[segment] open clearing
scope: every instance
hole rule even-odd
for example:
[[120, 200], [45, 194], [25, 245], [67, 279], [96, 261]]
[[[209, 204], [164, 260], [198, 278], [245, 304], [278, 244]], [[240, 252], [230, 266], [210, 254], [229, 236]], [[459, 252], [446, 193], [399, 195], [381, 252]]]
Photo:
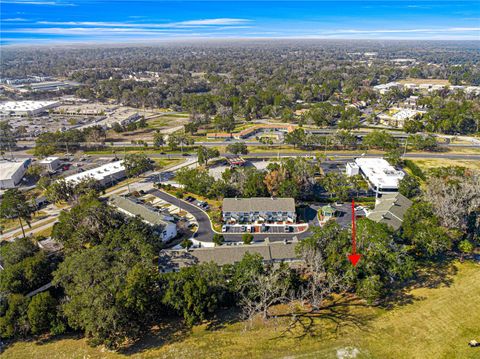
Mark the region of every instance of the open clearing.
[[396, 303], [394, 309], [389, 310], [360, 306], [351, 308], [348, 313], [355, 316], [357, 325], [346, 325], [335, 333], [332, 323], [322, 319], [315, 319], [307, 332], [296, 328], [293, 333], [281, 335], [286, 324], [280, 321], [266, 325], [257, 322], [252, 329], [244, 331], [245, 324], [241, 322], [216, 325], [212, 322], [209, 330], [206, 325], [194, 327], [191, 333], [180, 330], [175, 331], [175, 336], [170, 340], [160, 331], [135, 346], [125, 354], [113, 353], [101, 348], [90, 348], [84, 340], [73, 336], [40, 344], [33, 342], [19, 342], [6, 349], [1, 357], [18, 359], [22, 358], [103, 358], [107, 359], [124, 358], [336, 358], [338, 353], [346, 352], [357, 353], [356, 358], [419, 358], [423, 359], [436, 358], [480, 358], [480, 348], [470, 348], [467, 344], [470, 339], [480, 339], [480, 264], [470, 262], [461, 264], [457, 262], [453, 265], [437, 265], [423, 282], [423, 287], [404, 294]]
[[480, 170], [480, 161], [474, 160], [468, 160], [454, 159], [456, 160], [448, 159], [412, 159], [412, 161], [416, 163], [422, 170], [427, 170], [431, 168], [445, 167], [450, 166], [460, 166], [472, 169]]
[[397, 81], [402, 84], [411, 83], [418, 85], [425, 84], [445, 85], [450, 85], [450, 83], [448, 80], [440, 79], [430, 79], [412, 78], [406, 78], [408, 79], [404, 79]]

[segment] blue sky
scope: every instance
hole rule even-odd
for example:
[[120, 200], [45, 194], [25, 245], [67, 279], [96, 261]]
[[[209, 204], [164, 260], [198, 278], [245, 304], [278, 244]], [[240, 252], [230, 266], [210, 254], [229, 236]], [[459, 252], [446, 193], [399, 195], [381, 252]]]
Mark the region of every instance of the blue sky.
[[225, 1], [164, 1], [146, 0], [142, 1], [114, 0], [0, 0], [1, 22], [1, 44], [31, 44], [88, 42], [147, 43], [180, 39], [229, 38], [311, 38], [334, 39], [431, 39], [454, 40], [480, 40], [480, 0], [460, 1], [409, 1], [405, 0], [387, 1]]

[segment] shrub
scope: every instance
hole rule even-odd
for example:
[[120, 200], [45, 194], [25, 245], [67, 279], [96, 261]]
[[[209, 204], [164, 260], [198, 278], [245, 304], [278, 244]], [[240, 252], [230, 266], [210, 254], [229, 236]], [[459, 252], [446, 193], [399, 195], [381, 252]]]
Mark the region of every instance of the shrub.
[[244, 244], [249, 244], [253, 241], [253, 237], [254, 238], [252, 234], [248, 233], [244, 233], [242, 236], [242, 240]]

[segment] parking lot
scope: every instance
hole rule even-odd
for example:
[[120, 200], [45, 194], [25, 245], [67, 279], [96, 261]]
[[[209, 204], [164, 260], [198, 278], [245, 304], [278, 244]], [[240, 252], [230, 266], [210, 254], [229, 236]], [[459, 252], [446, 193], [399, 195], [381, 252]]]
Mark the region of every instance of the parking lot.
[[[260, 225], [226, 225], [225, 228], [227, 230], [222, 232], [227, 233], [264, 233], [269, 234], [267, 233], [273, 234], [296, 233], [300, 232], [304, 226], [300, 227], [297, 225], [268, 225], [268, 224], [264, 226]], [[288, 230], [285, 229], [288, 228]]]

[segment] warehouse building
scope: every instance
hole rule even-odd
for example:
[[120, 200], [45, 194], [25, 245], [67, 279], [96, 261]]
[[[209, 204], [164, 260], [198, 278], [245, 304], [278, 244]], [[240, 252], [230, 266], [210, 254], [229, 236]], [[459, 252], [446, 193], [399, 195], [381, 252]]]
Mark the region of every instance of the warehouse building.
[[223, 200], [222, 213], [224, 222], [229, 224], [242, 223], [273, 223], [277, 222], [294, 223], [296, 219], [295, 202], [293, 198], [284, 198], [263, 197], [259, 198], [226, 198]]
[[155, 209], [141, 202], [134, 198], [127, 198], [113, 194], [110, 198], [110, 204], [122, 213], [132, 217], [140, 217], [142, 221], [152, 226], [161, 239], [163, 241], [167, 241], [173, 238], [177, 235], [177, 231], [176, 224], [165, 219], [165, 217]]
[[52, 172], [56, 170], [60, 167], [61, 163], [59, 157], [46, 157], [39, 162], [40, 165], [48, 171]]
[[57, 106], [61, 103], [57, 101], [9, 101], [0, 103], [0, 117], [32, 117], [40, 115], [47, 112], [48, 110]]
[[25, 160], [9, 161], [0, 161], [0, 189], [4, 189], [15, 188], [21, 181], [31, 161], [29, 158]]
[[355, 159], [355, 161], [347, 164], [346, 173], [349, 176], [353, 176], [359, 174], [363, 176], [368, 183], [371, 189], [378, 194], [397, 192], [400, 180], [405, 176], [405, 172], [397, 170], [382, 158], [362, 158], [364, 157]]
[[78, 183], [84, 180], [92, 178], [98, 181], [102, 186], [109, 187], [126, 177], [125, 168], [122, 161], [116, 161], [101, 166], [96, 168], [72, 175], [65, 178], [65, 181], [68, 182]]

